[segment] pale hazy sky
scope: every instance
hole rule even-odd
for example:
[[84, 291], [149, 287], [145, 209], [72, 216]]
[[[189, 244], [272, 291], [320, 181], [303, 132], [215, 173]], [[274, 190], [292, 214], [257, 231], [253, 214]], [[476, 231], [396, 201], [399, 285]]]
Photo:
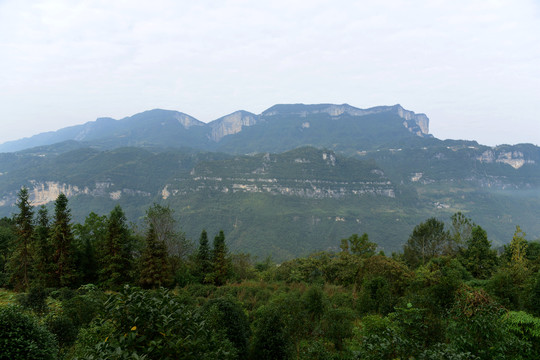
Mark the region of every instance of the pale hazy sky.
[[240, 109], [258, 113], [277, 103], [345, 103], [362, 108], [400, 103], [406, 109], [427, 114], [430, 119], [430, 132], [439, 138], [474, 139], [489, 145], [524, 142], [540, 144], [540, 1], [536, 0], [316, 1], [275, 0], [217, 1], [133, 1], [66, 0], [50, 1], [0, 0], [0, 143], [6, 141], [85, 122], [106, 116], [120, 118], [153, 108], [177, 109], [206, 122]]

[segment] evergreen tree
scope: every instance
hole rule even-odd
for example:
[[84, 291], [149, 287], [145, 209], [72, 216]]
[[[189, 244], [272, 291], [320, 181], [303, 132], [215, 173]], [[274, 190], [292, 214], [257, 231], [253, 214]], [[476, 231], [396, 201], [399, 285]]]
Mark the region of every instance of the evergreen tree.
[[11, 254], [10, 250], [12, 246], [16, 240], [15, 228], [13, 219], [5, 217], [0, 219], [0, 287], [4, 287], [8, 285], [7, 283], [9, 279], [8, 275], [7, 263]]
[[167, 253], [166, 246], [163, 240], [159, 240], [154, 229], [154, 225], [150, 222], [146, 240], [146, 244], [141, 259], [140, 283], [143, 288], [156, 288], [170, 284], [170, 271], [167, 259]]
[[55, 202], [55, 211], [54, 220], [51, 229], [51, 241], [53, 248], [53, 284], [57, 287], [69, 287], [74, 285], [76, 281], [76, 273], [74, 261], [73, 236], [71, 225], [71, 216], [67, 198], [62, 192], [57, 198]]
[[50, 238], [50, 226], [47, 208], [43, 204], [38, 210], [35, 229], [34, 233], [35, 241], [36, 269], [36, 275], [38, 284], [43, 287], [52, 287], [53, 269], [53, 253]]
[[214, 283], [219, 286], [225, 284], [226, 281], [229, 274], [229, 266], [228, 251], [225, 242], [225, 236], [223, 231], [220, 231], [218, 235], [214, 239], [214, 247], [212, 253], [213, 277]]
[[109, 288], [118, 288], [131, 280], [132, 260], [132, 248], [130, 232], [126, 224], [126, 217], [120, 205], [116, 205], [110, 214], [107, 223], [107, 228], [104, 241], [100, 249], [100, 262], [101, 268], [99, 272], [100, 282]]
[[97, 248], [104, 245], [107, 228], [108, 220], [106, 216], [100, 216], [93, 212], [91, 212], [86, 218], [84, 224], [74, 224], [74, 233], [76, 238], [77, 256], [77, 267], [80, 272], [81, 281], [86, 284], [90, 283], [94, 283], [98, 281], [99, 267], [96, 249]]
[[479, 226], [475, 226], [472, 230], [471, 237], [467, 243], [467, 249], [463, 251], [462, 259], [461, 260], [466, 269], [476, 278], [485, 279], [490, 276], [497, 262], [497, 256], [495, 251], [491, 249], [491, 244], [487, 237], [487, 234], [485, 230]]
[[19, 212], [14, 217], [15, 223], [16, 241], [15, 248], [9, 260], [10, 280], [11, 285], [17, 290], [25, 291], [29, 286], [31, 279], [31, 274], [33, 270], [33, 253], [32, 249], [33, 237], [33, 209], [29, 201], [28, 188], [22, 187], [18, 194], [17, 205]]
[[209, 243], [206, 230], [202, 230], [199, 241], [199, 246], [195, 260], [196, 264], [196, 271], [202, 282], [206, 282], [206, 278], [212, 271], [212, 264], [210, 256], [210, 252]]

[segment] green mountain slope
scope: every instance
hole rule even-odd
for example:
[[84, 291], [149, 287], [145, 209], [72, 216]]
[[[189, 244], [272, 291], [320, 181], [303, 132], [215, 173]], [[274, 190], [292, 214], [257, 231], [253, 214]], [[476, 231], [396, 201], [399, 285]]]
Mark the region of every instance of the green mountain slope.
[[[69, 196], [75, 220], [80, 222], [91, 211], [106, 215], [117, 203], [122, 206], [131, 221], [139, 222], [147, 207], [154, 202], [170, 205], [174, 209], [182, 227], [190, 238], [196, 239], [203, 228], [212, 233], [224, 229], [232, 250], [249, 252], [262, 257], [268, 255], [281, 260], [323, 249], [337, 249], [340, 239], [355, 233], [365, 232], [387, 252], [399, 250], [414, 226], [428, 217], [437, 216], [446, 220], [454, 211], [463, 211], [488, 230], [491, 239], [498, 243], [510, 241], [515, 224], [520, 224], [532, 238], [540, 237], [540, 229], [537, 219], [540, 212], [540, 195], [534, 182], [529, 181], [529, 190], [515, 190], [523, 186], [520, 175], [514, 178], [507, 176], [513, 171], [524, 170], [527, 179], [533, 179], [524, 165], [518, 170], [505, 163], [486, 163], [484, 171], [500, 171], [512, 188], [482, 186], [480, 179], [467, 179], [468, 170], [461, 172], [446, 166], [455, 162], [464, 163], [477, 153], [468, 148], [462, 153], [442, 146], [439, 150], [423, 150], [424, 159], [402, 150], [379, 150], [356, 158], [346, 157], [331, 150], [304, 147], [279, 154], [264, 153], [251, 156], [176, 150], [154, 151], [138, 148], [121, 148], [112, 150], [78, 149], [64, 153], [39, 156], [34, 153], [1, 154], [0, 169], [11, 169], [0, 176], [0, 217], [12, 213], [17, 190], [22, 184], [30, 187], [33, 204], [50, 204], [61, 190]], [[427, 168], [419, 179], [409, 177], [410, 171], [400, 175], [398, 164], [411, 160], [402, 167], [416, 171], [415, 162], [441, 160], [440, 152], [449, 163]], [[394, 174], [385, 168], [397, 168]], [[483, 177], [491, 180], [494, 174]]]
[[0, 216], [11, 215], [17, 192], [22, 185], [30, 187], [32, 203], [51, 205], [61, 191], [69, 197], [75, 220], [80, 222], [91, 211], [106, 215], [117, 203], [122, 206], [131, 221], [138, 222], [153, 201], [171, 205], [189, 237], [196, 239], [203, 228], [212, 233], [224, 229], [231, 248], [238, 251], [247, 251], [260, 256], [272, 255], [279, 260], [307, 254], [311, 251], [336, 248], [340, 239], [355, 233], [366, 233], [386, 251], [400, 250], [414, 226], [429, 217], [436, 216], [446, 221], [455, 211], [461, 211], [488, 230], [489, 238], [498, 244], [509, 242], [517, 223], [527, 232], [530, 239], [540, 238], [540, 148], [529, 144], [505, 145], [492, 148], [472, 141], [448, 140], [442, 141], [429, 135], [429, 120], [425, 115], [406, 110], [399, 105], [359, 109], [346, 104], [283, 104], [273, 106], [259, 115], [244, 111], [238, 111], [206, 124], [180, 112], [155, 109], [119, 120], [107, 118], [1, 145], [0, 150], [25, 148], [19, 152], [0, 153]]

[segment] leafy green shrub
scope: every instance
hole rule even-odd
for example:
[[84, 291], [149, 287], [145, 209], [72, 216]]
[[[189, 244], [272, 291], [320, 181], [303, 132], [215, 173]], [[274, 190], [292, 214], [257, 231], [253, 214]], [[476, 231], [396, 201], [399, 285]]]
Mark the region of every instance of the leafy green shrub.
[[494, 274], [488, 281], [486, 288], [489, 294], [493, 296], [500, 304], [510, 309], [517, 309], [521, 308], [521, 289], [514, 281], [513, 277], [506, 269], [502, 269]]
[[290, 359], [292, 356], [292, 350], [293, 348], [290, 336], [288, 336], [283, 318], [278, 306], [263, 306], [257, 310], [255, 326], [251, 354], [251, 359], [258, 360]]
[[409, 346], [410, 342], [400, 334], [398, 327], [388, 318], [377, 315], [369, 315], [362, 318], [362, 327], [359, 335], [358, 344], [357, 359], [368, 360], [392, 360], [400, 357]]
[[520, 352], [524, 359], [536, 359], [540, 358], [540, 318], [533, 316], [522, 311], [516, 312], [511, 311], [503, 317], [503, 322], [508, 328], [508, 330], [522, 340], [523, 345]]
[[22, 294], [17, 297], [17, 302], [24, 308], [32, 310], [39, 314], [45, 313], [47, 309], [47, 305], [46, 300], [48, 295], [45, 289], [41, 287], [32, 287], [27, 294]]
[[54, 336], [37, 322], [34, 318], [29, 315], [23, 313], [19, 308], [10, 306], [0, 308], [0, 360], [24, 359], [47, 360], [53, 360], [57, 358], [58, 347]]
[[77, 339], [78, 329], [77, 327], [70, 318], [62, 314], [57, 314], [53, 315], [49, 315], [45, 320], [45, 324], [48, 330], [54, 335], [55, 335], [60, 347], [64, 347], [72, 345], [75, 341]]
[[88, 325], [97, 315], [101, 308], [101, 304], [97, 301], [88, 296], [84, 295], [79, 295], [74, 297], [63, 302], [62, 306], [64, 314], [70, 319], [75, 326], [79, 327]]
[[353, 335], [353, 325], [354, 315], [351, 309], [338, 309], [330, 308], [325, 314], [322, 320], [322, 327], [324, 336], [330, 340], [331, 340], [337, 351], [343, 351], [343, 343], [344, 339], [349, 338]]
[[97, 323], [112, 329], [105, 339], [101, 339], [97, 344], [83, 350], [79, 349], [85, 359], [120, 359], [137, 358], [160, 359], [234, 359], [237, 351], [221, 330], [217, 332], [212, 329], [204, 317], [198, 310], [180, 303], [176, 297], [169, 291], [165, 289], [153, 290], [143, 290], [126, 286], [123, 291], [117, 294], [112, 294], [106, 302], [101, 316], [96, 319]]
[[66, 287], [62, 287], [51, 292], [50, 296], [54, 299], [62, 301], [68, 300], [75, 296], [76, 292], [75, 291], [71, 289]]
[[310, 317], [312, 321], [316, 321], [320, 320], [324, 313], [326, 309], [328, 304], [328, 300], [326, 295], [320, 287], [316, 285], [312, 286], [303, 294], [302, 299], [306, 310]]
[[211, 322], [217, 330], [224, 329], [228, 340], [232, 343], [237, 350], [239, 358], [242, 359], [246, 358], [248, 351], [248, 344], [251, 331], [249, 321], [240, 304], [232, 298], [219, 298], [208, 301], [205, 305], [203, 309], [207, 317], [211, 319]]
[[303, 341], [300, 345], [300, 354], [299, 359], [304, 360], [333, 360], [333, 353], [326, 348], [324, 343], [320, 340], [316, 340], [314, 341]]
[[196, 297], [194, 298], [200, 297], [207, 298], [209, 297], [216, 291], [217, 287], [213, 285], [199, 284], [190, 284], [185, 288], [191, 296]]
[[429, 311], [438, 316], [444, 316], [453, 304], [455, 292], [463, 282], [471, 277], [467, 271], [459, 261], [446, 256], [431, 259], [429, 263], [424, 266], [420, 266], [415, 272], [416, 276], [411, 282], [407, 290], [408, 296], [418, 307], [427, 308]]
[[335, 294], [329, 299], [333, 307], [344, 307], [352, 309], [355, 305], [355, 300], [353, 297], [352, 293], [348, 292], [339, 292]]
[[389, 284], [387, 279], [378, 275], [377, 277], [365, 279], [362, 285], [359, 296], [358, 305], [360, 313], [364, 314], [371, 313], [388, 314], [392, 309], [394, 303]]
[[525, 298], [526, 298], [526, 306], [527, 310], [536, 316], [540, 316], [540, 271], [531, 277], [530, 284], [527, 286]]
[[466, 286], [462, 286], [457, 292], [455, 302], [450, 312], [451, 321], [449, 322], [447, 333], [452, 347], [461, 352], [469, 352], [481, 359], [503, 359], [514, 353], [519, 353], [519, 349], [520, 345], [518, 340], [508, 329], [502, 321], [504, 315], [506, 311], [491, 298], [485, 291], [472, 289]]
[[417, 360], [475, 360], [479, 358], [475, 356], [468, 352], [461, 352], [453, 348], [447, 344], [439, 343], [421, 352], [418, 356]]
[[415, 307], [412, 303], [408, 303], [403, 307], [396, 307], [394, 312], [388, 316], [397, 327], [402, 337], [407, 339], [409, 347], [405, 349], [405, 354], [412, 355], [417, 355], [423, 349], [427, 348], [440, 341], [444, 341], [442, 326], [439, 318], [435, 317], [427, 311], [427, 309]]

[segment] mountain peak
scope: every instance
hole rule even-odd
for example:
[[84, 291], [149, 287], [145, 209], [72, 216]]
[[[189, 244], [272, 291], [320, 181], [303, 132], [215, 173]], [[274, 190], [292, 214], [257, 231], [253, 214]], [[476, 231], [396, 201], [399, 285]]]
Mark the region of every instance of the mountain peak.
[[[426, 115], [404, 109], [400, 104], [360, 109], [345, 103], [341, 104], [300, 104], [277, 104], [257, 115], [243, 110], [239, 110], [206, 124], [187, 114], [175, 110], [153, 109], [117, 120], [105, 116], [84, 124], [67, 127], [56, 131], [38, 134], [29, 138], [8, 142], [0, 145], [0, 152], [10, 152], [72, 140], [107, 148], [132, 145], [175, 147], [220, 147], [224, 137], [242, 132], [245, 128], [260, 124], [267, 130], [273, 116], [297, 118], [297, 120], [274, 123], [273, 127], [284, 136], [294, 138], [291, 126], [297, 121], [301, 121], [300, 130], [309, 128], [311, 122], [298, 119], [314, 115], [327, 117], [332, 122], [331, 126], [336, 128], [340, 127], [333, 121], [348, 117], [361, 117], [374, 114], [387, 113], [394, 122], [392, 126], [402, 126], [415, 135], [422, 137], [428, 136], [429, 120]], [[252, 137], [259, 132], [250, 130], [244, 137]], [[401, 123], [395, 123], [396, 116], [402, 119]], [[306, 131], [303, 136], [310, 136]], [[323, 137], [330, 135], [324, 132]], [[297, 139], [300, 143], [305, 140]]]
[[256, 124], [259, 118], [259, 116], [249, 112], [243, 110], [239, 110], [228, 115], [222, 117], [209, 123], [211, 130], [210, 138], [216, 142], [225, 136], [237, 133], [241, 131], [244, 126], [251, 126]]

